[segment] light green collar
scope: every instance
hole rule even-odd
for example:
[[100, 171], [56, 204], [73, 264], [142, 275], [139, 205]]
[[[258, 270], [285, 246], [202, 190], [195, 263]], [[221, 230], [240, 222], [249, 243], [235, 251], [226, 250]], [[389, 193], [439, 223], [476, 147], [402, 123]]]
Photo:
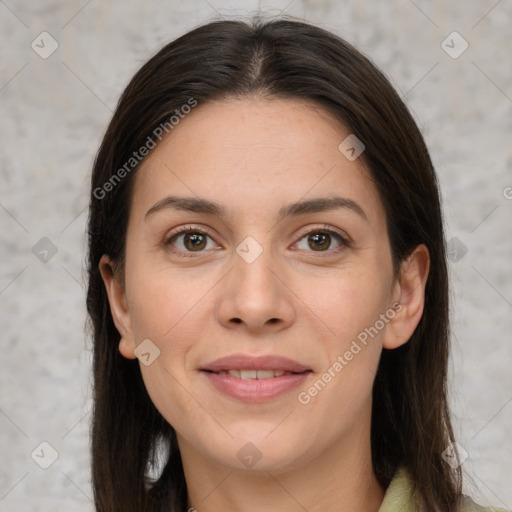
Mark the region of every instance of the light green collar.
[[[413, 492], [413, 485], [412, 480], [406, 468], [400, 467], [397, 471], [386, 491], [383, 501], [378, 512], [421, 512], [421, 509], [414, 497]], [[508, 512], [504, 509], [491, 507], [483, 507], [474, 502], [470, 497], [464, 496], [462, 500], [462, 512]]]
[[382, 503], [379, 512], [419, 512], [419, 508], [413, 497], [413, 485], [406, 469], [402, 467], [397, 470], [397, 471], [387, 489]]

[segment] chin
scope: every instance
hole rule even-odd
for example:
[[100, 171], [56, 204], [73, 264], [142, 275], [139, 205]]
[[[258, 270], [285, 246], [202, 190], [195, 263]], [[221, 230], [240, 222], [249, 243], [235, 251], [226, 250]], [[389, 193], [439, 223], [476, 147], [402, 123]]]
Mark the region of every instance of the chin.
[[281, 435], [272, 439], [272, 434], [268, 438], [263, 437], [260, 430], [253, 435], [237, 436], [229, 441], [229, 445], [224, 445], [206, 448], [206, 452], [210, 453], [212, 459], [216, 459], [219, 463], [237, 471], [267, 472], [276, 473], [289, 471], [301, 466], [307, 457], [304, 451], [305, 447], [303, 438], [296, 440], [285, 432]]

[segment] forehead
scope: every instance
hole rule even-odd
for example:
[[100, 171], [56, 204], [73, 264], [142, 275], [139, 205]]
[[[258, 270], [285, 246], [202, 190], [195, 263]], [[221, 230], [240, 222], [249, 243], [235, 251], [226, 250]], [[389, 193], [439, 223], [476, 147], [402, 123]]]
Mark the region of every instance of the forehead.
[[153, 149], [137, 172], [134, 194], [133, 208], [149, 207], [167, 194], [216, 198], [216, 202], [224, 203], [227, 209], [238, 213], [263, 212], [281, 209], [283, 203], [296, 201], [301, 198], [335, 195], [342, 195], [365, 203], [365, 210], [373, 210], [376, 218], [383, 215], [383, 209], [377, 191], [361, 158], [351, 161], [338, 147], [351, 134], [350, 130], [325, 108], [311, 101], [276, 98], [248, 98], [244, 97], [200, 104], [181, 120], [164, 140]]

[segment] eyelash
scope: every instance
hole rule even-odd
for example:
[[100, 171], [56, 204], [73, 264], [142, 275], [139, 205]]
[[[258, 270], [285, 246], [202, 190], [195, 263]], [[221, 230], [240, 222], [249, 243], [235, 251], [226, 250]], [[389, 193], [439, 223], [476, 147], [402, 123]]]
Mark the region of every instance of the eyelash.
[[[187, 251], [185, 252], [175, 248], [172, 245], [172, 241], [181, 235], [191, 233], [205, 235], [213, 239], [214, 238], [210, 235], [211, 231], [206, 228], [198, 228], [189, 225], [187, 226], [182, 226], [168, 236], [164, 241], [164, 245], [171, 248], [172, 251], [179, 256], [186, 258], [191, 258], [198, 257], [193, 255], [194, 251]], [[298, 242], [309, 235], [318, 233], [327, 234], [339, 238], [340, 246], [334, 249], [328, 249], [324, 251], [307, 251], [314, 253], [327, 253], [330, 255], [337, 253], [350, 246], [349, 240], [339, 232], [326, 225], [324, 226], [302, 231], [299, 234]], [[200, 253], [205, 251], [196, 251]]]
[[[190, 233], [195, 233], [208, 236], [212, 238], [210, 235], [211, 231], [206, 228], [196, 228], [193, 226], [187, 225], [189, 226], [183, 226], [179, 228], [168, 236], [164, 241], [164, 245], [172, 250], [172, 252], [182, 257], [187, 258], [193, 258], [198, 256], [194, 256], [192, 251], [188, 251], [188, 256], [182, 251], [173, 247], [171, 242], [180, 235]], [[197, 252], [203, 252], [202, 250]]]

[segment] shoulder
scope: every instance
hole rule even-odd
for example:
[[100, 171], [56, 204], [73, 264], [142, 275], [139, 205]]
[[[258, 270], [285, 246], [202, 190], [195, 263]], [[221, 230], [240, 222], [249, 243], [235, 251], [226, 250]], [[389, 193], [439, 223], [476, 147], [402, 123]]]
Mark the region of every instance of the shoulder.
[[[379, 512], [421, 512], [425, 508], [418, 504], [418, 500], [414, 494], [412, 480], [408, 472], [405, 468], [401, 467], [397, 471], [386, 492], [382, 503]], [[469, 496], [463, 496], [462, 503], [461, 512], [512, 512], [502, 508], [488, 507], [484, 507], [476, 503]]]
[[488, 507], [484, 507], [480, 505], [475, 502], [468, 496], [464, 496], [462, 506], [462, 512], [506, 512], [508, 511], [502, 508]]

